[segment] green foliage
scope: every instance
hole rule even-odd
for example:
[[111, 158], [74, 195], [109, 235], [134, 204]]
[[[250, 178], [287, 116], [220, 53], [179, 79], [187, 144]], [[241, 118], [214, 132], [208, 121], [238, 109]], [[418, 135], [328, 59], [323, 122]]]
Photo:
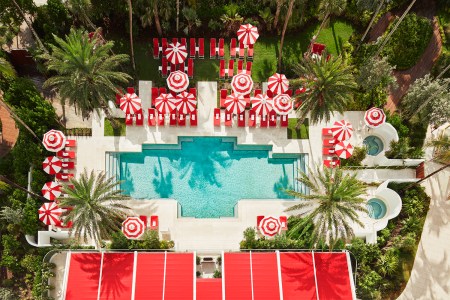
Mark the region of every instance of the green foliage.
[[38, 220], [37, 210], [39, 209], [41, 203], [40, 203], [36, 200], [32, 198], [28, 198], [24, 207], [23, 212], [23, 219], [21, 219], [21, 225], [22, 229], [26, 234], [30, 234], [32, 235], [36, 234], [36, 233], [40, 227], [40, 224]]
[[15, 208], [9, 207], [3, 207], [1, 211], [0, 212], [0, 219], [1, 219], [10, 224], [14, 224], [15, 225], [20, 224], [21, 221], [23, 217], [23, 212], [21, 208], [13, 209]]
[[60, 36], [68, 33], [72, 22], [67, 10], [61, 0], [47, 0], [47, 4], [37, 7], [37, 13], [36, 20], [34, 23], [34, 27], [39, 36], [42, 38], [45, 43], [53, 43], [53, 34]]
[[104, 126], [104, 136], [125, 136], [126, 134], [126, 130], [125, 119], [123, 118], [116, 118], [115, 121], [118, 125], [116, 128], [112, 126], [111, 121], [107, 119], [105, 119]]
[[140, 240], [131, 240], [126, 237], [121, 231], [114, 232], [111, 236], [111, 244], [109, 245], [109, 249], [170, 249], [174, 247], [173, 241], [160, 241], [158, 231], [151, 230], [147, 230], [144, 234]]
[[[389, 57], [389, 62], [400, 70], [408, 69], [416, 64], [418, 60], [426, 48], [432, 36], [432, 26], [430, 20], [424, 17], [420, 17], [413, 13], [409, 13], [403, 20], [383, 50], [383, 55]], [[388, 29], [386, 32], [390, 31], [395, 22]]]
[[296, 128], [298, 127], [298, 122], [299, 122], [297, 118], [290, 118], [289, 120], [288, 118], [287, 138], [290, 139], [308, 139], [309, 137], [309, 122], [307, 118], [300, 126], [300, 128]]
[[[450, 64], [450, 52], [444, 51], [443, 51], [436, 62], [433, 66], [433, 68], [431, 74], [435, 77], [442, 73], [446, 67]], [[450, 70], [448, 70], [441, 76], [444, 78], [450, 78]]]
[[411, 142], [409, 138], [407, 137], [402, 137], [397, 141], [391, 141], [390, 146], [390, 150], [386, 151], [385, 154], [387, 158], [396, 159], [418, 158], [422, 158], [424, 154], [423, 150], [420, 148], [415, 148], [410, 146]]
[[214, 272], [213, 277], [214, 278], [222, 278], [222, 274], [221, 271], [216, 269]]
[[18, 299], [16, 294], [10, 289], [2, 287], [0, 287], [0, 299], [3, 300], [14, 300]]
[[362, 166], [362, 164], [361, 162], [365, 159], [367, 154], [367, 150], [366, 147], [354, 147], [353, 153], [351, 157], [347, 159], [341, 161], [341, 165], [344, 166]]

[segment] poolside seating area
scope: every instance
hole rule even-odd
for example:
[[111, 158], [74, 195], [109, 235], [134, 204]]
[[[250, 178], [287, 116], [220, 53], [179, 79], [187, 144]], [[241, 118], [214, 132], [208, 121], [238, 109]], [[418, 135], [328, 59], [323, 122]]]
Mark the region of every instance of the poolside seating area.
[[218, 127], [222, 126], [231, 127], [238, 127], [265, 128], [288, 127], [288, 115], [278, 115], [273, 111], [268, 114], [270, 115], [257, 115], [254, 110], [248, 110], [236, 115], [228, 112], [227, 110], [218, 108], [214, 108], [214, 126]]

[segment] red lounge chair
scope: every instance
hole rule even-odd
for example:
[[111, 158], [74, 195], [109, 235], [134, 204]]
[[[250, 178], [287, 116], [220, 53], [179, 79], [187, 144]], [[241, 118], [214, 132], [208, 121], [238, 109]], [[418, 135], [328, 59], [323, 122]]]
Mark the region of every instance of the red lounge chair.
[[140, 214], [139, 219], [143, 221], [145, 225], [145, 227], [148, 227], [149, 225], [149, 218], [147, 216], [141, 215]]
[[288, 89], [285, 93], [291, 97], [292, 97], [293, 91], [294, 90]]
[[221, 113], [220, 108], [214, 108], [214, 126], [221, 126]]
[[196, 88], [189, 88], [189, 93], [193, 94], [196, 98], [197, 96]]
[[161, 87], [160, 89], [159, 87], [159, 92], [160, 96], [162, 94], [167, 94], [167, 89], [165, 87]]
[[181, 45], [186, 47], [187, 49], [186, 44], [187, 46], [187, 42], [186, 38], [181, 38], [181, 42], [180, 43]]
[[76, 141], [77, 140], [69, 139], [67, 140], [66, 141], [65, 147], [76, 147], [77, 144]]
[[63, 162], [62, 164], [62, 168], [67, 170], [70, 169], [74, 169], [75, 165], [75, 163], [73, 162]]
[[119, 105], [120, 104], [121, 94], [117, 93], [116, 93], [116, 104]]
[[164, 114], [162, 114], [158, 113], [158, 126], [164, 126], [165, 124], [165, 118]]
[[172, 43], [174, 44], [178, 43], [178, 38], [172, 38]]
[[221, 89], [220, 92], [220, 106], [221, 108], [224, 107], [224, 102], [228, 94], [228, 93], [227, 89]]
[[143, 124], [143, 116], [142, 112], [137, 114], [136, 115], [136, 125], [138, 126], [142, 126]]
[[199, 42], [198, 53], [199, 58], [203, 59], [204, 57], [204, 38], [199, 38]]
[[331, 156], [335, 155], [335, 151], [334, 148], [328, 148], [324, 147], [322, 153], [322, 155], [327, 156]]
[[174, 64], [170, 63], [170, 72], [175, 72], [176, 70], [176, 64]]
[[220, 61], [219, 68], [219, 77], [220, 79], [224, 79], [225, 75], [225, 62], [222, 58]]
[[237, 74], [240, 74], [243, 70], [243, 60], [238, 60]]
[[256, 96], [262, 94], [262, 90], [260, 89], [255, 89], [254, 92], [254, 96]]
[[280, 125], [282, 127], [288, 127], [288, 117], [287, 115], [283, 115], [281, 116]]
[[190, 56], [191, 58], [195, 58], [196, 54], [196, 45], [195, 38], [190, 38], [189, 46], [190, 50]]
[[57, 179], [61, 181], [69, 181], [71, 177], [72, 179], [74, 176], [74, 175], [70, 173], [57, 173], [56, 176]]
[[186, 72], [187, 71], [187, 67], [185, 66], [185, 62], [182, 63], [177, 65], [178, 66], [177, 69], [183, 72]]
[[324, 165], [329, 168], [334, 168], [340, 166], [340, 160], [323, 160]]
[[245, 119], [245, 112], [242, 112], [242, 113], [238, 115], [238, 127], [245, 127], [246, 122], [245, 121], [246, 117]]
[[246, 94], [248, 95], [244, 95], [244, 99], [246, 102], [246, 108], [250, 108], [251, 103], [250, 102], [250, 94]]
[[277, 116], [276, 112], [272, 110], [269, 114], [269, 127], [276, 127], [277, 125]]
[[287, 230], [288, 228], [287, 221], [287, 217], [285, 216], [280, 216], [279, 219], [281, 226], [281, 230]]
[[163, 78], [166, 78], [168, 75], [168, 62], [166, 57], [163, 57], [162, 60], [162, 64], [161, 73]]
[[267, 89], [266, 94], [269, 98], [273, 98], [274, 96], [273, 92], [271, 90]]
[[322, 128], [322, 136], [332, 136], [332, 132], [330, 128]]
[[230, 47], [230, 59], [234, 59], [236, 56], [236, 38], [232, 38], [231, 40]]
[[186, 116], [183, 114], [179, 114], [178, 116], [178, 120], [177, 122], [179, 126], [186, 126]]
[[247, 62], [246, 65], [246, 73], [249, 75], [251, 75], [252, 63], [253, 62]]
[[151, 126], [156, 126], [156, 110], [153, 108], [149, 108], [148, 111], [148, 125]]
[[211, 38], [210, 41], [210, 58], [212, 59], [216, 59], [216, 55], [217, 51], [216, 46], [216, 40], [215, 38]]
[[232, 122], [233, 118], [232, 119], [232, 114], [226, 111], [225, 112], [225, 126], [230, 127], [232, 126]]
[[323, 146], [334, 146], [338, 141], [335, 139], [324, 139], [323, 142]]
[[188, 72], [187, 70], [188, 76], [189, 78], [193, 78], [194, 70], [194, 65], [193, 60], [191, 57], [188, 61]]
[[245, 53], [245, 47], [243, 43], [241, 41], [239, 44], [239, 57], [240, 59], [244, 59]]
[[260, 227], [260, 223], [264, 218], [264, 216], [257, 216], [257, 218], [256, 227], [259, 228]]
[[151, 106], [154, 106], [155, 101], [158, 96], [159, 96], [159, 92], [157, 87], [152, 87], [151, 90]]
[[254, 111], [252, 110], [249, 111], [249, 115], [248, 126], [251, 127], [255, 127], [256, 125], [256, 115]]
[[224, 52], [224, 40], [225, 39], [221, 38], [219, 40], [219, 50], [218, 52], [219, 58], [223, 58], [225, 53]]
[[260, 124], [260, 128], [266, 128], [268, 125], [268, 116], [266, 115], [261, 115]]
[[153, 55], [154, 59], [160, 58], [159, 57], [159, 52], [160, 54], [159, 47], [159, 42], [158, 38], [153, 38]]
[[170, 94], [174, 97], [176, 98], [177, 94], [176, 92], [172, 91], [170, 91]]
[[322, 55], [322, 53], [324, 50], [326, 46], [324, 44], [314, 43], [312, 46], [312, 50], [311, 52], [315, 54]]
[[126, 114], [125, 124], [129, 126], [129, 125], [133, 125], [133, 118], [131, 114]]
[[150, 219], [150, 230], [158, 230], [159, 226], [159, 220], [158, 216], [151, 216]]
[[73, 151], [59, 151], [58, 153], [57, 151], [57, 156], [61, 158], [67, 158], [74, 159], [75, 157], [75, 152]]
[[177, 124], [177, 116], [176, 112], [172, 112], [171, 114], [170, 112], [170, 116], [169, 125], [172, 126], [176, 126]]
[[247, 59], [249, 60], [253, 60], [254, 49], [254, 45], [252, 44], [250, 45], [248, 45], [247, 52]]
[[196, 126], [197, 126], [197, 112], [196, 110], [190, 114], [190, 125], [191, 127]]
[[168, 44], [167, 42], [167, 38], [162, 38], [161, 42], [162, 44], [162, 54], [164, 57], [164, 53], [166, 49]]
[[229, 78], [233, 77], [234, 73], [234, 60], [230, 59], [229, 61], [228, 68], [228, 77], [231, 77]]
[[131, 94], [135, 93], [135, 91], [134, 87], [127, 87], [127, 93]]

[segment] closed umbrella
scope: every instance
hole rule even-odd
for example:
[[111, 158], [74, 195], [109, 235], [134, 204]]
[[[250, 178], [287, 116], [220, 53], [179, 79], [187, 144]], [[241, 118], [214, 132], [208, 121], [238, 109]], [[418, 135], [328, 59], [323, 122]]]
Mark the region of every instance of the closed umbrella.
[[237, 32], [238, 40], [244, 44], [245, 45], [250, 45], [255, 43], [259, 36], [258, 29], [254, 26], [250, 24], [245, 24], [240, 26], [239, 30]]
[[178, 112], [182, 114], [189, 114], [196, 110], [197, 101], [195, 97], [192, 93], [185, 92], [181, 92], [183, 93], [178, 94], [175, 99], [175, 104]]
[[277, 94], [273, 99], [273, 108], [277, 114], [282, 115], [288, 115], [293, 109], [293, 101], [292, 101], [290, 96], [286, 94]]
[[243, 95], [239, 94], [232, 93], [225, 98], [224, 105], [227, 112], [234, 114], [238, 114], [242, 113], [245, 109], [246, 103], [246, 101]]
[[251, 102], [253, 111], [258, 115], [267, 115], [272, 111], [273, 107], [273, 99], [269, 97], [265, 94], [259, 94], [256, 96], [251, 98]]
[[332, 134], [337, 140], [341, 141], [349, 139], [352, 135], [353, 129], [352, 125], [348, 122], [344, 120], [340, 120], [342, 121], [336, 121], [331, 128]]
[[376, 128], [380, 126], [385, 123], [386, 119], [386, 115], [382, 109], [373, 107], [366, 111], [365, 114], [364, 120], [366, 125], [371, 128]]
[[281, 233], [281, 224], [278, 218], [272, 217], [273, 216], [269, 216], [264, 218], [260, 221], [259, 226], [260, 232], [264, 235], [268, 237], [272, 237], [277, 234]]
[[48, 156], [44, 161], [42, 165], [45, 172], [51, 175], [52, 175], [56, 174], [60, 172], [62, 168], [62, 162], [58, 157], [54, 156]]
[[234, 76], [233, 77], [231, 82], [231, 86], [234, 93], [239, 94], [246, 95], [250, 93], [253, 87], [253, 81], [250, 75], [243, 73], [241, 73]]
[[142, 109], [141, 103], [141, 99], [134, 93], [131, 94], [127, 93], [122, 97], [121, 96], [120, 101], [119, 103], [120, 109], [124, 111], [127, 114], [134, 114]]
[[335, 152], [340, 158], [347, 159], [351, 157], [354, 149], [352, 145], [347, 141], [342, 141], [335, 145]]
[[283, 74], [275, 73], [275, 74], [268, 78], [268, 89], [274, 94], [282, 94], [286, 92], [288, 90], [289, 86], [289, 82], [285, 75]]
[[43, 196], [47, 199], [51, 201], [53, 201], [58, 197], [61, 195], [61, 186], [56, 182], [52, 182], [54, 181], [45, 183], [41, 191]]
[[176, 107], [175, 103], [175, 99], [170, 93], [168, 94], [162, 94], [158, 96], [155, 100], [155, 106], [158, 111], [160, 114], [164, 114], [171, 113]]
[[122, 231], [127, 238], [130, 239], [137, 239], [142, 236], [145, 230], [145, 225], [143, 221], [138, 217], [127, 217], [127, 218], [122, 224]]
[[56, 130], [53, 129], [44, 134], [43, 143], [44, 146], [48, 151], [55, 152], [61, 151], [65, 146], [66, 142], [66, 138], [63, 132]]
[[186, 60], [187, 56], [187, 50], [185, 45], [182, 45], [178, 42], [174, 43], [169, 43], [166, 49], [165, 50], [164, 54], [169, 62], [173, 64], [180, 64], [184, 62]]
[[58, 226], [62, 224], [61, 223], [60, 217], [63, 211], [62, 210], [55, 202], [47, 202], [49, 203], [45, 203], [39, 208], [38, 212], [40, 221], [47, 225], [54, 225]]
[[187, 74], [181, 71], [174, 71], [176, 72], [171, 72], [167, 79], [167, 84], [169, 89], [174, 92], [177, 93], [181, 93], [181, 92], [186, 90], [189, 85], [189, 79]]

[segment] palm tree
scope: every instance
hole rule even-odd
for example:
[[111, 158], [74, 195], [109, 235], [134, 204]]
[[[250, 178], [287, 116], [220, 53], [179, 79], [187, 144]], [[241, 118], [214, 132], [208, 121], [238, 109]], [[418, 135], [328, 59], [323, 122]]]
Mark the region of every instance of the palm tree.
[[450, 162], [450, 138], [449, 136], [442, 133], [437, 139], [433, 140], [429, 143], [430, 146], [434, 146], [435, 147], [433, 157], [433, 159], [439, 162], [441, 162], [445, 164], [449, 164]]
[[133, 20], [132, 15], [133, 13], [132, 4], [131, 0], [127, 0], [129, 13], [129, 29], [130, 43], [130, 47], [131, 59], [133, 70], [135, 70], [134, 49], [133, 37], [132, 20]]
[[310, 123], [317, 123], [323, 120], [328, 122], [334, 111], [343, 112], [352, 100], [352, 90], [358, 87], [352, 73], [352, 68], [348, 66], [341, 56], [328, 57], [325, 51], [321, 57], [317, 59], [308, 56], [303, 58], [300, 63], [294, 69], [299, 78], [292, 81], [293, 86], [298, 85], [305, 87], [306, 92], [298, 96], [302, 101], [302, 105], [296, 110], [300, 117], [298, 124], [301, 125], [310, 112]]
[[83, 24], [90, 27], [94, 30], [96, 30], [96, 27], [91, 20], [90, 17], [92, 6], [91, 0], [68, 0], [66, 4], [67, 4], [68, 9], [72, 14], [75, 18], [77, 20]]
[[308, 174], [302, 172], [297, 180], [311, 190], [309, 194], [307, 194], [291, 190], [286, 191], [286, 193], [300, 199], [302, 202], [287, 209], [287, 211], [302, 210], [297, 216], [301, 216], [306, 215], [306, 219], [312, 221], [314, 225], [313, 234], [313, 240], [317, 243], [322, 241], [328, 244], [331, 250], [337, 241], [341, 239], [348, 241], [354, 237], [354, 233], [351, 222], [357, 224], [363, 227], [363, 223], [359, 219], [358, 212], [367, 212], [365, 204], [365, 199], [360, 196], [365, 193], [366, 188], [364, 184], [356, 179], [356, 174], [352, 175], [347, 174], [344, 177], [342, 169], [332, 169], [326, 168], [321, 172], [318, 167], [315, 172], [310, 169]]
[[289, 22], [289, 20], [292, 15], [293, 7], [295, 0], [289, 0], [289, 4], [288, 9], [283, 28], [280, 43], [279, 53], [278, 62], [278, 71], [282, 72], [281, 71], [282, 53], [282, 51], [286, 30], [287, 30], [287, 26]]
[[136, 2], [136, 6], [143, 12], [140, 17], [141, 23], [143, 28], [152, 25], [153, 21], [154, 21], [157, 32], [159, 36], [163, 35], [160, 19], [159, 4], [165, 5], [164, 1], [154, 0], [140, 0]]
[[70, 183], [74, 188], [64, 185], [63, 192], [69, 195], [60, 199], [60, 207], [67, 209], [64, 214], [66, 223], [71, 222], [73, 223], [71, 230], [76, 238], [82, 238], [84, 242], [87, 242], [88, 238], [94, 241], [97, 249], [101, 247], [102, 239], [108, 239], [112, 233], [120, 230], [120, 223], [126, 215], [125, 212], [129, 208], [119, 202], [125, 200], [126, 196], [121, 195], [121, 190], [116, 188], [120, 183], [112, 177], [108, 179], [103, 171], [96, 176], [92, 170], [90, 174], [85, 169], [79, 179], [71, 179]]
[[16, 76], [16, 72], [14, 68], [6, 59], [2, 58], [0, 58], [0, 76], [3, 77], [14, 77]]
[[67, 98], [70, 105], [74, 105], [81, 113], [83, 118], [88, 118], [93, 111], [98, 112], [100, 108], [104, 111], [107, 117], [112, 120], [107, 100], [114, 99], [117, 91], [117, 85], [125, 83], [131, 78], [128, 74], [114, 70], [119, 66], [128, 61], [128, 55], [123, 54], [115, 55], [110, 55], [108, 53], [113, 46], [113, 42], [99, 43], [96, 37], [91, 40], [88, 37], [87, 32], [79, 30], [72, 30], [64, 40], [54, 35], [56, 45], [51, 45], [52, 50], [52, 54], [45, 54], [40, 56], [46, 60], [45, 64], [48, 70], [57, 73], [44, 83], [44, 87], [48, 87], [58, 92], [61, 98], [63, 105]]
[[320, 26], [316, 34], [317, 35], [314, 35], [310, 45], [312, 45], [313, 44], [323, 28], [328, 21], [331, 16], [331, 14], [337, 15], [341, 15], [344, 11], [348, 2], [345, 0], [322, 0], [319, 5], [319, 18], [323, 20], [322, 21]]

